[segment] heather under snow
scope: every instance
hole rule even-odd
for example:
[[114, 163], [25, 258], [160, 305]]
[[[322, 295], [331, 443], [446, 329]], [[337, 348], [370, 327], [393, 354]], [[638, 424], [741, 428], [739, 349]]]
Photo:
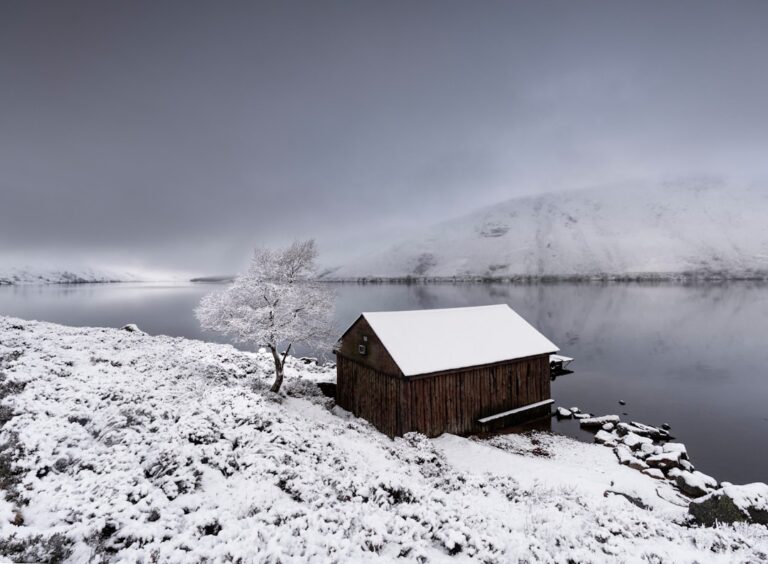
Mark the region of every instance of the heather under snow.
[[4, 500], [0, 501], [0, 557], [13, 560], [42, 560], [148, 562], [250, 561], [261, 562], [333, 561], [510, 562], [756, 562], [768, 559], [768, 527], [744, 524], [707, 528], [692, 526], [686, 512], [687, 501], [670, 485], [619, 464], [612, 449], [546, 434], [501, 436], [485, 441], [446, 435], [433, 440], [414, 434], [391, 441], [365, 422], [339, 409], [321, 393], [315, 382], [334, 380], [334, 369], [289, 357], [282, 394], [270, 394], [271, 357], [220, 345], [124, 330], [79, 328], [0, 317], [0, 378], [2, 437], [0, 480]]

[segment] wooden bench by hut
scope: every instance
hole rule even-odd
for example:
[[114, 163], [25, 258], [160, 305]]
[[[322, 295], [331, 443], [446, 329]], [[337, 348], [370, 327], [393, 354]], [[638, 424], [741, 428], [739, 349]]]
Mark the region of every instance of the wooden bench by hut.
[[560, 350], [507, 305], [427, 310], [363, 313], [345, 332], [334, 349], [337, 359], [336, 401], [338, 405], [367, 420], [388, 436], [398, 436], [415, 430], [433, 438], [443, 433], [467, 434], [491, 430], [543, 415], [550, 412], [550, 354]]

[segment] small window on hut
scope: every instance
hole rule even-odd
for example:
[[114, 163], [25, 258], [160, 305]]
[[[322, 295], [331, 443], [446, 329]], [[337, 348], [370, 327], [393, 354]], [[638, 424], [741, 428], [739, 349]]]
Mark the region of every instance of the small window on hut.
[[358, 353], [361, 355], [367, 355], [368, 351], [368, 336], [363, 335], [361, 338], [361, 342], [358, 345]]

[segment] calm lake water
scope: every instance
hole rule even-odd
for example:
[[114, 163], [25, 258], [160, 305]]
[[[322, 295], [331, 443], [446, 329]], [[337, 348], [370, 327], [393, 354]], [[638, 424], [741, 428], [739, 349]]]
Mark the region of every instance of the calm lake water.
[[[596, 414], [626, 413], [625, 418], [652, 424], [670, 423], [674, 435], [687, 445], [694, 465], [718, 479], [742, 483], [768, 479], [768, 286], [748, 283], [732, 283], [723, 285], [567, 284], [511, 285], [462, 284], [458, 285], [336, 285], [338, 326], [341, 331], [363, 311], [429, 308], [507, 303], [562, 348], [562, 353], [575, 357], [573, 374], [561, 376], [552, 383], [556, 405], [577, 406]], [[123, 284], [101, 285], [0, 287], [0, 314], [85, 326], [121, 326], [132, 321], [149, 333], [222, 341], [226, 340], [200, 331], [192, 310], [204, 294], [218, 288], [212, 284], [184, 284]], [[552, 421], [551, 430], [591, 440], [591, 434], [582, 433], [575, 422]], [[299, 354], [318, 352], [297, 350]]]

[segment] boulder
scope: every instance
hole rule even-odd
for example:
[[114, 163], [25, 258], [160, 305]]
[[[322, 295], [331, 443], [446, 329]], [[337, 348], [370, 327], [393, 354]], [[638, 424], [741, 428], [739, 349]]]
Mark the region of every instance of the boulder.
[[579, 412], [580, 413], [573, 412], [573, 417], [577, 419], [587, 419], [592, 417], [591, 414], [587, 413], [583, 413]]
[[615, 427], [616, 426], [612, 423], [604, 423], [606, 424], [602, 425], [602, 430], [609, 432], [613, 431], [613, 430]]
[[669, 440], [673, 437], [665, 430], [654, 427], [638, 422], [633, 421], [631, 424], [633, 426], [637, 429], [635, 433], [640, 435], [647, 436], [655, 440]]
[[575, 414], [576, 413], [580, 413], [581, 411], [579, 407], [570, 407], [568, 410]]
[[679, 467], [681, 452], [663, 452], [660, 454], [655, 454], [650, 456], [645, 459], [647, 463], [650, 466], [658, 468], [662, 470], [666, 470]]
[[654, 449], [655, 451], [654, 445], [650, 442], [644, 442], [640, 445], [639, 450], [644, 454], [642, 455], [648, 456], [652, 454], [654, 454]]
[[596, 434], [594, 439], [596, 443], [601, 444], [608, 446], [616, 446], [618, 438], [611, 433], [604, 430], [599, 430]]
[[617, 432], [621, 435], [625, 435], [631, 433], [642, 436], [647, 436], [647, 433], [641, 428], [629, 423], [621, 422], [616, 425]]
[[666, 473], [667, 478], [672, 481], [675, 482], [678, 476], [684, 471], [677, 467], [671, 467]]
[[626, 445], [632, 450], [636, 450], [640, 448], [642, 444], [652, 444], [652, 440], [649, 438], [640, 436], [630, 432], [622, 438], [622, 442]]
[[614, 452], [619, 460], [620, 464], [627, 465], [631, 462], [637, 460], [633, 455], [631, 450], [626, 445], [620, 444], [614, 448]]
[[693, 500], [689, 506], [689, 512], [699, 524], [712, 526], [718, 523], [732, 523], [742, 521], [768, 525], [768, 485], [760, 482], [739, 486], [724, 482], [723, 487], [699, 499]]
[[620, 422], [620, 417], [617, 415], [606, 415], [599, 417], [593, 417], [583, 418], [580, 420], [580, 424], [582, 427], [593, 428], [601, 428], [604, 424], [609, 423], [615, 424]]
[[663, 452], [668, 453], [680, 453], [680, 459], [688, 459], [687, 449], [685, 445], [681, 443], [675, 443], [669, 442], [663, 445]]
[[145, 334], [144, 332], [140, 330], [136, 324], [127, 324], [120, 328], [122, 330], [133, 333], [141, 334]]
[[628, 464], [629, 467], [634, 469], [637, 470], [641, 471], [645, 470], [649, 468], [648, 464], [642, 460], [636, 458], [631, 461]]
[[717, 488], [718, 484], [716, 480], [710, 476], [698, 471], [690, 472], [683, 470], [675, 479], [678, 487], [682, 492], [692, 497], [698, 497], [706, 495], [711, 491]]
[[689, 460], [685, 459], [681, 459], [680, 462], [680, 467], [684, 470], [689, 471], [687, 472], [692, 472], [696, 469], [695, 468], [691, 462]]
[[571, 418], [573, 414], [574, 413], [570, 410], [566, 409], [562, 407], [558, 407], [556, 411], [556, 414], [559, 419]]
[[633, 455], [639, 459], [643, 460], [647, 458], [650, 454], [642, 450], [642, 448], [639, 448], [633, 452]]
[[656, 468], [648, 468], [641, 471], [645, 474], [654, 478], [662, 480], [666, 478], [665, 477], [664, 473], [660, 470]]

